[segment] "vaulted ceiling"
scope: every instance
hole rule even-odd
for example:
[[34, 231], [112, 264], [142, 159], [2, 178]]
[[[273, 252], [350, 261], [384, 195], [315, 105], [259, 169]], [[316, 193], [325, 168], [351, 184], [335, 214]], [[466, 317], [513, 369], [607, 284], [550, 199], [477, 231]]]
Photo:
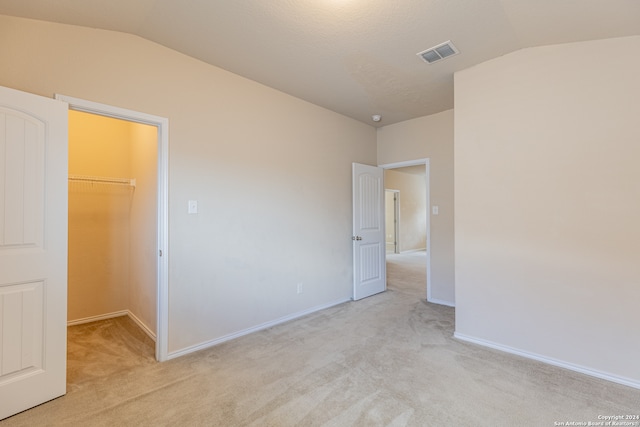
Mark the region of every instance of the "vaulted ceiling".
[[[0, 14], [16, 16], [131, 33], [290, 94], [372, 125], [381, 126], [453, 108], [453, 73], [490, 59], [527, 47], [635, 35], [640, 35], [640, 0], [260, 0], [0, 0]], [[434, 64], [426, 64], [415, 54], [450, 39], [461, 53]], [[594, 52], [594, 61], [606, 61], [606, 52]], [[383, 117], [378, 124], [370, 119], [376, 113]]]

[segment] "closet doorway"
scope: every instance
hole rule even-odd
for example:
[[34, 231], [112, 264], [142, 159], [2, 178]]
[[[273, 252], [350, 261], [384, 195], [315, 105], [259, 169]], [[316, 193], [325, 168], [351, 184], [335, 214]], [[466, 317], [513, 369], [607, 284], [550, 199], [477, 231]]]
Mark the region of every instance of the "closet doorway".
[[68, 296], [68, 323], [72, 325], [128, 315], [144, 332], [155, 340], [156, 298], [156, 247], [157, 129], [153, 126], [72, 110], [69, 113], [69, 171]]
[[63, 96], [55, 97], [69, 103], [69, 173], [68, 308], [68, 325], [76, 325], [114, 318], [123, 319], [140, 333], [155, 341], [154, 358], [160, 361], [167, 359], [167, 321], [166, 242], [167, 218], [166, 191], [167, 183], [168, 121], [162, 118]]

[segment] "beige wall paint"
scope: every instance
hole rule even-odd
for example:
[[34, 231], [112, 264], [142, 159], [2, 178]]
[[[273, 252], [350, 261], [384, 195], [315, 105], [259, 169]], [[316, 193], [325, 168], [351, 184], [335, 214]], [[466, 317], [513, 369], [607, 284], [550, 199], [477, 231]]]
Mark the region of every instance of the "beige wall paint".
[[[68, 320], [72, 321], [122, 311], [128, 309], [129, 239], [129, 213], [133, 190], [128, 186], [70, 181], [69, 186], [68, 286]], [[129, 158], [130, 128], [127, 122], [78, 112], [69, 111], [69, 174], [122, 178], [131, 177], [131, 166]]]
[[[364, 124], [128, 34], [0, 16], [0, 85], [46, 96], [58, 93], [169, 118], [169, 352], [174, 352], [222, 338], [259, 325], [344, 300], [351, 296], [352, 278], [351, 237], [351, 162], [376, 164], [376, 130]], [[200, 214], [187, 214], [187, 200], [198, 199]], [[295, 286], [302, 281], [304, 292], [298, 295]]]
[[157, 261], [158, 257], [157, 230], [157, 195], [158, 191], [157, 164], [158, 133], [156, 127], [137, 123], [130, 123], [131, 141], [129, 151], [131, 162], [131, 176], [136, 179], [136, 186], [134, 196], [131, 202], [130, 217], [130, 257], [128, 283], [128, 310], [154, 334], [157, 330]]
[[[640, 216], [640, 127], [638, 123], [640, 108], [640, 56], [640, 36], [525, 49], [455, 74], [455, 121], [456, 333], [600, 373], [640, 385], [640, 351], [638, 305], [640, 298], [640, 228], [637, 223]], [[594, 60], [593, 52], [606, 52], [606, 60]]]
[[439, 206], [439, 215], [431, 215], [431, 282], [430, 286], [431, 298], [435, 301], [454, 304], [454, 222], [453, 154], [453, 109], [444, 112], [383, 127], [377, 130], [378, 164], [391, 164], [425, 158], [430, 158], [430, 193], [431, 205]]
[[426, 177], [388, 169], [384, 171], [385, 189], [398, 190], [400, 194], [399, 216], [400, 252], [426, 249]]

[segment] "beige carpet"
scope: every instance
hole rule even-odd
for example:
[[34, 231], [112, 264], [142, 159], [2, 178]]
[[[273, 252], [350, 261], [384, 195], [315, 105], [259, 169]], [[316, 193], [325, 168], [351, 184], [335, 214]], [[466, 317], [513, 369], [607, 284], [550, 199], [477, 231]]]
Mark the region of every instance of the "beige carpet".
[[418, 298], [426, 298], [426, 251], [418, 251], [399, 254], [386, 254], [387, 280], [387, 284], [389, 288], [397, 291], [414, 295]]
[[127, 316], [76, 326], [68, 327], [67, 366], [67, 389], [69, 393], [98, 382], [105, 378], [146, 366], [156, 364], [155, 357], [155, 343], [131, 320]]
[[597, 421], [599, 415], [640, 414], [640, 391], [525, 359], [453, 340], [453, 309], [426, 303], [423, 299], [424, 285], [395, 269], [390, 267], [389, 291], [360, 301], [348, 303], [193, 354], [163, 363], [152, 361], [152, 347], [124, 318], [70, 328], [68, 395], [0, 422], [0, 427], [21, 426], [448, 426], [554, 426], [554, 422]]

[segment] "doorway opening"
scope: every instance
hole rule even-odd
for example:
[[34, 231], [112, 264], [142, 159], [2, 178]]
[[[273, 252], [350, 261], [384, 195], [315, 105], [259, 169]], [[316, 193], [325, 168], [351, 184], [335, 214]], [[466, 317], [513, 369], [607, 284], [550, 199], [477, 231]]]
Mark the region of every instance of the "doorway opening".
[[131, 320], [126, 328], [139, 327], [147, 336], [155, 341], [154, 358], [159, 361], [167, 360], [168, 301], [166, 239], [168, 227], [167, 210], [168, 119], [60, 95], [55, 98], [69, 103], [69, 315], [70, 325], [125, 316]]
[[144, 361], [155, 360], [154, 344], [156, 335], [156, 249], [157, 127], [89, 113], [71, 110], [68, 115], [68, 327], [67, 353], [69, 386], [84, 381], [98, 373], [112, 375], [142, 356]]
[[[385, 208], [385, 227], [394, 226], [394, 231], [397, 235], [395, 251], [386, 251], [386, 257], [389, 282], [392, 287], [395, 280], [404, 290], [420, 294], [429, 301], [431, 293], [430, 243], [431, 239], [430, 224], [430, 186], [429, 177], [430, 166], [429, 159], [418, 159], [420, 160], [381, 165], [385, 172], [385, 195], [391, 192], [402, 193], [402, 197], [397, 197], [397, 213]], [[396, 217], [396, 222], [389, 221], [388, 216], [392, 214]], [[394, 234], [387, 231], [384, 235]]]

